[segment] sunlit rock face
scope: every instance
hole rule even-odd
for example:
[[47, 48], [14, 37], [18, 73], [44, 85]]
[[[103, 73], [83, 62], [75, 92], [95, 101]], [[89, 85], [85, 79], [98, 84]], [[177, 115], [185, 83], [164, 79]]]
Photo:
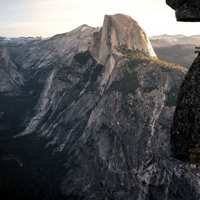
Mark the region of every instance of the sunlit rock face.
[[[115, 15], [105, 15], [104, 22], [102, 29], [100, 33], [100, 38], [95, 35], [93, 36], [91, 49], [93, 53], [93, 56], [99, 60], [102, 64], [106, 64], [105, 63], [107, 56], [115, 53], [117, 55], [118, 51], [116, 47], [123, 47], [131, 50], [136, 51], [136, 50], [144, 52], [146, 55], [156, 57], [156, 56], [144, 30], [140, 27], [138, 23], [129, 16], [121, 14], [117, 14]], [[100, 46], [96, 45], [100, 42]], [[96, 50], [99, 49], [99, 52]]]
[[189, 0], [191, 1], [185, 0], [166, 0], [166, 3], [172, 8], [176, 11], [176, 15], [177, 21], [186, 21], [191, 22], [200, 21], [200, 1], [198, 0]]
[[143, 52], [146, 56], [157, 57], [148, 39], [144, 30], [140, 27], [138, 23], [129, 16], [122, 14], [117, 14], [115, 15], [105, 15], [103, 26], [99, 32], [95, 32], [92, 37], [90, 49], [91, 54], [97, 62], [105, 66], [105, 71], [100, 84], [102, 86], [107, 84], [110, 85], [112, 77], [109, 82], [109, 78], [114, 68], [120, 60], [121, 56], [119, 52], [119, 48], [124, 48], [133, 51], [139, 51]]
[[[32, 72], [38, 71], [43, 69], [48, 66], [53, 65], [57, 62], [61, 62], [67, 65], [70, 65], [75, 54], [86, 51], [89, 49], [92, 34], [99, 29], [85, 25], [83, 25], [69, 32], [63, 34], [59, 34], [49, 39], [40, 41], [32, 41], [25, 43], [22, 47], [18, 46], [18, 50], [20, 53], [16, 51], [16, 48], [14, 48], [9, 45], [8, 48], [12, 54], [12, 58], [21, 66], [28, 71], [28, 70], [32, 70]], [[32, 78], [34, 75], [32, 73]]]

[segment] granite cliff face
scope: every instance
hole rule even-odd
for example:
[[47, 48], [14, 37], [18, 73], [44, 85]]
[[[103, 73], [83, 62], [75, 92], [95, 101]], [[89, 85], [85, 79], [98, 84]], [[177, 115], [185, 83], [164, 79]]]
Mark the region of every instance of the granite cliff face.
[[[15, 115], [7, 111], [6, 115], [0, 117], [1, 127], [0, 131], [1, 136], [0, 141], [2, 148], [0, 152], [0, 184], [5, 197], [13, 197], [21, 199], [38, 199], [42, 197], [58, 199], [127, 199], [141, 200], [159, 199], [175, 200], [180, 199], [195, 200], [199, 198], [198, 166], [183, 163], [171, 158], [170, 145], [170, 127], [179, 88], [187, 70], [183, 68], [158, 60], [144, 32], [135, 21], [128, 16], [119, 14], [105, 16], [103, 28], [97, 29], [83, 25], [69, 33], [57, 35], [47, 40], [37, 40], [29, 41], [21, 45], [7, 45], [12, 60], [21, 70], [19, 76], [23, 82], [17, 82], [21, 93], [18, 97], [18, 104], [13, 104], [14, 93], [6, 99], [2, 92], [2, 105], [17, 107]], [[65, 196], [58, 196], [60, 189]], [[16, 119], [21, 116], [19, 121], [9, 119]], [[16, 137], [7, 137], [11, 134]], [[17, 162], [20, 166], [13, 165]], [[6, 120], [7, 126], [3, 126]], [[11, 131], [14, 126], [15, 132]], [[13, 191], [7, 194], [6, 191]], [[4, 108], [0, 106], [0, 111]]]
[[[124, 48], [130, 51], [142, 51], [146, 55], [156, 57], [144, 31], [139, 26], [135, 21], [128, 16], [118, 14], [113, 16], [105, 16], [104, 24], [101, 30], [96, 29], [86, 26], [82, 26], [67, 34], [55, 36], [51, 39], [31, 49], [19, 58], [16, 55], [15, 59], [23, 68], [31, 70], [31, 74], [39, 74], [38, 70], [49, 67], [53, 68], [50, 73], [40, 97], [36, 107], [36, 113], [25, 129], [20, 135], [29, 134], [33, 132], [41, 132], [43, 136], [48, 133], [49, 137], [52, 133], [60, 135], [54, 128], [58, 128], [60, 123], [64, 120], [65, 116], [61, 116], [57, 113], [62, 113], [65, 115], [67, 111], [63, 112], [63, 99], [67, 100], [69, 97], [69, 106], [78, 100], [80, 106], [86, 99], [85, 93], [91, 81], [96, 82], [97, 87], [95, 88], [101, 93], [109, 87], [116, 75], [114, 67], [119, 64], [122, 57], [118, 49], [119, 48]], [[98, 98], [99, 94], [97, 95], [92, 94], [87, 97], [91, 99], [91, 102], [88, 101], [89, 107], [81, 113], [81, 117], [85, 116], [88, 111], [92, 109]], [[48, 122], [51, 123], [45, 125], [40, 122], [47, 116], [54, 119]], [[68, 118], [70, 120], [77, 117], [74, 110]], [[81, 74], [83, 74], [86, 73], [85, 80], [82, 80]], [[76, 71], [73, 73], [70, 72], [72, 67]], [[73, 90], [74, 96], [71, 100], [72, 94], [71, 96]], [[77, 84], [81, 86], [77, 90]], [[54, 85], [59, 85], [60, 86], [55, 88]], [[60, 116], [60, 121], [56, 118]], [[69, 107], [69, 110], [75, 108]], [[57, 56], [59, 59], [56, 63]], [[58, 98], [61, 103], [57, 102]], [[75, 127], [71, 127], [69, 131]], [[67, 137], [67, 133], [63, 134]], [[24, 58], [27, 60], [24, 63]], [[63, 128], [60, 129], [65, 132]], [[54, 116], [49, 116], [50, 114]]]
[[125, 15], [117, 14], [115, 15], [106, 15], [105, 17], [103, 26], [101, 31], [96, 34], [93, 35], [91, 48], [92, 54], [99, 62], [104, 63], [108, 55], [113, 54], [118, 54], [118, 51], [116, 47], [123, 47], [131, 50], [136, 51], [136, 50], [141, 51], [147, 55], [156, 57], [156, 56], [148, 39], [143, 29], [139, 26], [137, 22], [130, 17]]
[[23, 85], [24, 79], [22, 75], [20, 73], [20, 69], [11, 61], [9, 53], [6, 48], [1, 45], [0, 46], [0, 71], [1, 75], [0, 86], [0, 92], [8, 95], [13, 92], [15, 95], [19, 92], [19, 88]]

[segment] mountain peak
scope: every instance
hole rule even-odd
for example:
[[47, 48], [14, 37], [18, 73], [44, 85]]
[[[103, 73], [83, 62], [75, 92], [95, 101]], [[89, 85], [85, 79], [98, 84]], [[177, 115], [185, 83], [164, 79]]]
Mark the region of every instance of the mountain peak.
[[[96, 56], [101, 63], [105, 63], [106, 60], [108, 55], [110, 55], [114, 53], [118, 53], [116, 47], [124, 47], [131, 50], [135, 51], [137, 50], [141, 51], [147, 55], [148, 56], [156, 57], [156, 55], [150, 43], [144, 30], [140, 27], [138, 23], [129, 16], [128, 15], [120, 14], [117, 14], [113, 15], [105, 15], [104, 20], [103, 26], [100, 34], [99, 35], [95, 34], [93, 38], [92, 45], [93, 52], [95, 52], [96, 53], [95, 58]], [[101, 46], [99, 50], [99, 45], [96, 44], [101, 44]]]
[[127, 48], [127, 49], [143, 51], [145, 53], [149, 56], [151, 56], [156, 57], [156, 56], [145, 32], [134, 19], [127, 15], [121, 14], [117, 14], [113, 15], [105, 15], [104, 22], [104, 24], [105, 28], [110, 29], [111, 36], [112, 38], [111, 43], [114, 44], [119, 47], [122, 46]]
[[[110, 15], [105, 15], [105, 17], [103, 18], [109, 17], [116, 21], [120, 22], [118, 23], [124, 22], [122, 23], [128, 23], [128, 24], [131, 23], [134, 21], [134, 22], [138, 24], [131, 16], [119, 13], [118, 14]], [[126, 25], [128, 25], [126, 24], [124, 24]]]

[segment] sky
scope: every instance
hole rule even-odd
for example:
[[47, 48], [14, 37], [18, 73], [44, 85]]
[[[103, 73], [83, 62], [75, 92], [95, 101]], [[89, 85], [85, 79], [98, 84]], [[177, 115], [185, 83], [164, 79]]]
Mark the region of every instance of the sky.
[[111, 14], [109, 15], [120, 13], [128, 15], [135, 19], [146, 32], [148, 36], [167, 34], [173, 35], [174, 34], [195, 35], [200, 34], [200, 22], [192, 23], [176, 22], [175, 13], [171, 8], [166, 5], [165, 0], [0, 0], [0, 36], [9, 37], [31, 36], [36, 37], [36, 36], [49, 37], [56, 34], [68, 32], [81, 25], [86, 24], [93, 27], [99, 27], [103, 25], [104, 14]]

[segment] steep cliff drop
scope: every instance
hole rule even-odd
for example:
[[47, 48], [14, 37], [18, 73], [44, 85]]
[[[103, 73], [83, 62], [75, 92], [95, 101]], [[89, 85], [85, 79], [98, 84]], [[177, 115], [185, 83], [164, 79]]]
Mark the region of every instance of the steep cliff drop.
[[[19, 110], [15, 114], [21, 116], [21, 108], [24, 118], [14, 135], [18, 137], [9, 137], [1, 132], [0, 143], [0, 181], [1, 197], [8, 199], [32, 200], [39, 199], [70, 199], [99, 200], [106, 199], [125, 200], [129, 199], [140, 200], [184, 200], [197, 200], [200, 195], [199, 186], [200, 182], [195, 173], [198, 173], [198, 167], [192, 171], [188, 171], [189, 166], [170, 157], [170, 127], [179, 88], [187, 70], [181, 67], [158, 60], [155, 55], [144, 31], [135, 20], [126, 15], [119, 14], [105, 16], [103, 28], [94, 28], [84, 25], [68, 33], [57, 35], [47, 40], [27, 42], [23, 45], [14, 46], [7, 46], [12, 59], [22, 70], [26, 78], [20, 90], [22, 95], [18, 96], [19, 101], [26, 102], [26, 107], [18, 106]], [[3, 105], [10, 106], [10, 101], [3, 101]], [[9, 122], [11, 115], [3, 119]], [[35, 101], [29, 102], [29, 97]]]
[[[60, 56], [64, 55], [61, 61], [53, 68], [41, 94], [35, 116], [30, 121], [27, 127], [20, 135], [24, 135], [40, 131], [45, 135], [58, 134], [53, 130], [59, 125], [63, 118], [67, 113], [67, 111], [61, 112], [60, 107], [63, 102], [58, 100], [60, 99], [60, 93], [62, 93], [63, 97], [68, 99], [72, 105], [76, 101], [81, 102], [80, 99], [85, 98], [86, 91], [90, 88], [91, 81], [95, 83], [96, 87], [94, 89], [102, 95], [117, 77], [118, 69], [116, 68], [124, 58], [121, 50], [130, 51], [130, 53], [141, 52], [144, 56], [157, 58], [150, 43], [144, 31], [135, 20], [128, 16], [120, 14], [114, 15], [106, 15], [104, 21], [103, 27], [99, 30], [86, 26], [81, 27], [75, 30], [64, 37], [64, 35], [59, 35], [53, 38], [44, 45], [49, 49], [55, 42], [55, 49], [60, 42], [56, 41], [61, 39], [62, 43], [59, 51], [54, 53], [62, 53]], [[74, 73], [70, 76], [66, 74], [65, 79], [69, 79], [69, 84], [64, 84], [62, 78], [59, 88], [54, 86], [58, 84], [57, 75], [62, 70], [66, 69], [65, 73], [73, 67], [78, 73]], [[87, 109], [82, 112], [83, 117], [94, 105], [95, 101], [99, 98], [99, 93], [89, 95], [93, 101]], [[35, 66], [39, 65], [39, 68], [44, 68], [51, 63], [54, 58], [50, 58], [44, 62], [36, 62]], [[51, 121], [45, 120], [43, 125], [40, 123], [43, 118], [50, 118], [49, 114], [54, 115], [50, 117], [55, 120]], [[33, 61], [35, 58], [34, 53], [30, 52], [29, 54], [29, 60]], [[64, 116], [57, 123], [58, 112]], [[81, 73], [83, 76], [86, 72], [85, 79], [88, 81], [82, 83]], [[71, 118], [72, 119], [77, 115], [73, 110]], [[46, 54], [46, 49], [41, 49], [40, 52]], [[80, 84], [80, 88], [73, 88], [76, 84]], [[68, 96], [73, 91], [75, 96]], [[74, 107], [68, 107], [69, 111]], [[25, 61], [24, 65], [27, 65], [28, 62]], [[72, 129], [76, 127], [75, 123], [72, 128]], [[65, 52], [63, 54], [63, 48], [65, 48]], [[62, 64], [67, 65], [65, 68]], [[83, 109], [81, 104], [78, 105]], [[80, 72], [80, 64], [82, 68]], [[58, 105], [54, 103], [58, 101]], [[77, 36], [79, 39], [77, 42]], [[43, 54], [44, 59], [46, 59]]]
[[3, 93], [8, 96], [13, 95], [17, 96], [18, 95], [20, 94], [20, 88], [23, 84], [24, 82], [24, 78], [22, 74], [20, 73], [20, 69], [11, 61], [10, 56], [10, 55], [7, 49], [1, 45], [0, 46], [0, 78], [0, 92]]

